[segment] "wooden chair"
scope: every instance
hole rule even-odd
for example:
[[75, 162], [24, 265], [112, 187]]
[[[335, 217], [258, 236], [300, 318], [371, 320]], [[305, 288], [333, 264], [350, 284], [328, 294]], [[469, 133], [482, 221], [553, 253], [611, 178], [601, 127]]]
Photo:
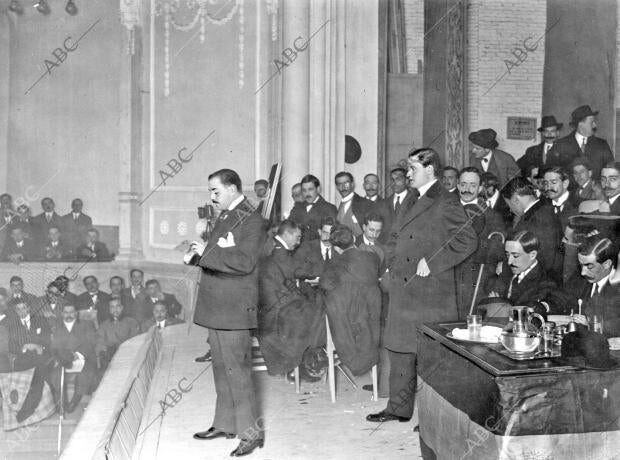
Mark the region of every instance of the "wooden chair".
[[[335, 358], [334, 356], [336, 352], [327, 315], [325, 316], [326, 328], [326, 351], [328, 359], [327, 378], [329, 385], [332, 404], [336, 402], [336, 394], [335, 375], [336, 371]], [[371, 374], [373, 389], [373, 400], [378, 401], [378, 382], [377, 365], [372, 365]], [[296, 393], [300, 393], [300, 388], [299, 367], [295, 367], [294, 373]], [[350, 382], [357, 388], [357, 387], [353, 381]], [[350, 380], [348, 376], [344, 375]]]

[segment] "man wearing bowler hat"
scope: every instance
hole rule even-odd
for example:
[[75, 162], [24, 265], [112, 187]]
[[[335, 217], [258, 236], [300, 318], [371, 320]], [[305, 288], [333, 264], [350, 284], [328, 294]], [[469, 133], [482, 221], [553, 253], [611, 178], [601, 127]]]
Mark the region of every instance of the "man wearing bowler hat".
[[550, 157], [549, 153], [555, 142], [559, 137], [559, 133], [563, 125], [557, 122], [555, 116], [552, 115], [548, 116], [543, 116], [540, 127], [537, 129], [541, 134], [541, 142], [528, 148], [523, 156], [516, 162], [521, 169], [523, 177], [526, 177], [526, 172], [530, 166], [538, 167], [541, 171], [544, 167], [551, 166], [562, 166], [556, 157]]
[[509, 154], [501, 150], [497, 149], [498, 143], [496, 140], [497, 133], [492, 129], [489, 128], [470, 133], [469, 139], [472, 144], [470, 165], [475, 167], [480, 171], [489, 172], [495, 175], [499, 180], [499, 186], [500, 190], [508, 181], [515, 177], [520, 176], [521, 172], [519, 167], [513, 157]]
[[592, 168], [592, 178], [599, 181], [601, 170], [604, 165], [614, 160], [613, 154], [607, 141], [594, 135], [597, 127], [595, 117], [600, 112], [591, 110], [590, 105], [585, 105], [577, 108], [572, 112], [570, 125], [575, 129], [570, 134], [558, 140], [550, 152], [549, 156], [561, 160], [560, 166], [567, 167], [575, 159], [579, 157], [585, 157], [588, 161]]

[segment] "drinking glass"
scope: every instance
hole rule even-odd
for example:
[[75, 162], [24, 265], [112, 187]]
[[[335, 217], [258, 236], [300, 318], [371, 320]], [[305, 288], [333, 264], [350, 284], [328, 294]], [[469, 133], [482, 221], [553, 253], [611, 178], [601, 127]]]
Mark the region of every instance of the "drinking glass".
[[467, 315], [467, 325], [469, 334], [469, 338], [473, 340], [478, 340], [480, 339], [482, 324], [482, 315]]

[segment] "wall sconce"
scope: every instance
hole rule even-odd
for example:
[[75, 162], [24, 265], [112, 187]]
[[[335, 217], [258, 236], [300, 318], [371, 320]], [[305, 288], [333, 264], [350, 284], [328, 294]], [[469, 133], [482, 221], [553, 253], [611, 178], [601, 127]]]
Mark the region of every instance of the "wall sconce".
[[78, 9], [73, 0], [68, 0], [66, 5], [65, 10], [69, 15], [74, 16], [78, 13]]
[[40, 13], [44, 15], [48, 15], [51, 11], [51, 10], [46, 0], [39, 0], [38, 2], [33, 5], [37, 10]]
[[18, 0], [11, 0], [8, 9], [18, 15], [22, 15], [24, 11], [22, 6], [19, 2]]

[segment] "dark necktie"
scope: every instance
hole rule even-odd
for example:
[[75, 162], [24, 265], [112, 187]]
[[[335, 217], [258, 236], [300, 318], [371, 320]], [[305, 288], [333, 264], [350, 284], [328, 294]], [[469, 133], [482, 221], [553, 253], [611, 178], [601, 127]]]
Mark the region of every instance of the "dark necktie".
[[512, 295], [512, 292], [515, 285], [515, 282], [517, 282], [519, 274], [515, 275], [514, 275], [511, 280], [508, 291], [507, 296], [508, 299], [511, 299]]
[[399, 211], [401, 206], [400, 198], [398, 195], [396, 198], [396, 202], [394, 206], [394, 210], [395, 214], [398, 214]]
[[598, 296], [599, 292], [600, 294], [600, 289], [598, 284], [596, 283], [595, 283], [593, 288], [591, 296], [592, 298]]
[[553, 205], [554, 209], [554, 213], [556, 214], [560, 214], [558, 213], [562, 212], [562, 205]]
[[584, 153], [585, 153], [587, 141], [587, 138], [584, 138], [580, 147], [581, 152]]
[[329, 248], [326, 248], [325, 251], [325, 261], [331, 260], [330, 259], [330, 255]]

